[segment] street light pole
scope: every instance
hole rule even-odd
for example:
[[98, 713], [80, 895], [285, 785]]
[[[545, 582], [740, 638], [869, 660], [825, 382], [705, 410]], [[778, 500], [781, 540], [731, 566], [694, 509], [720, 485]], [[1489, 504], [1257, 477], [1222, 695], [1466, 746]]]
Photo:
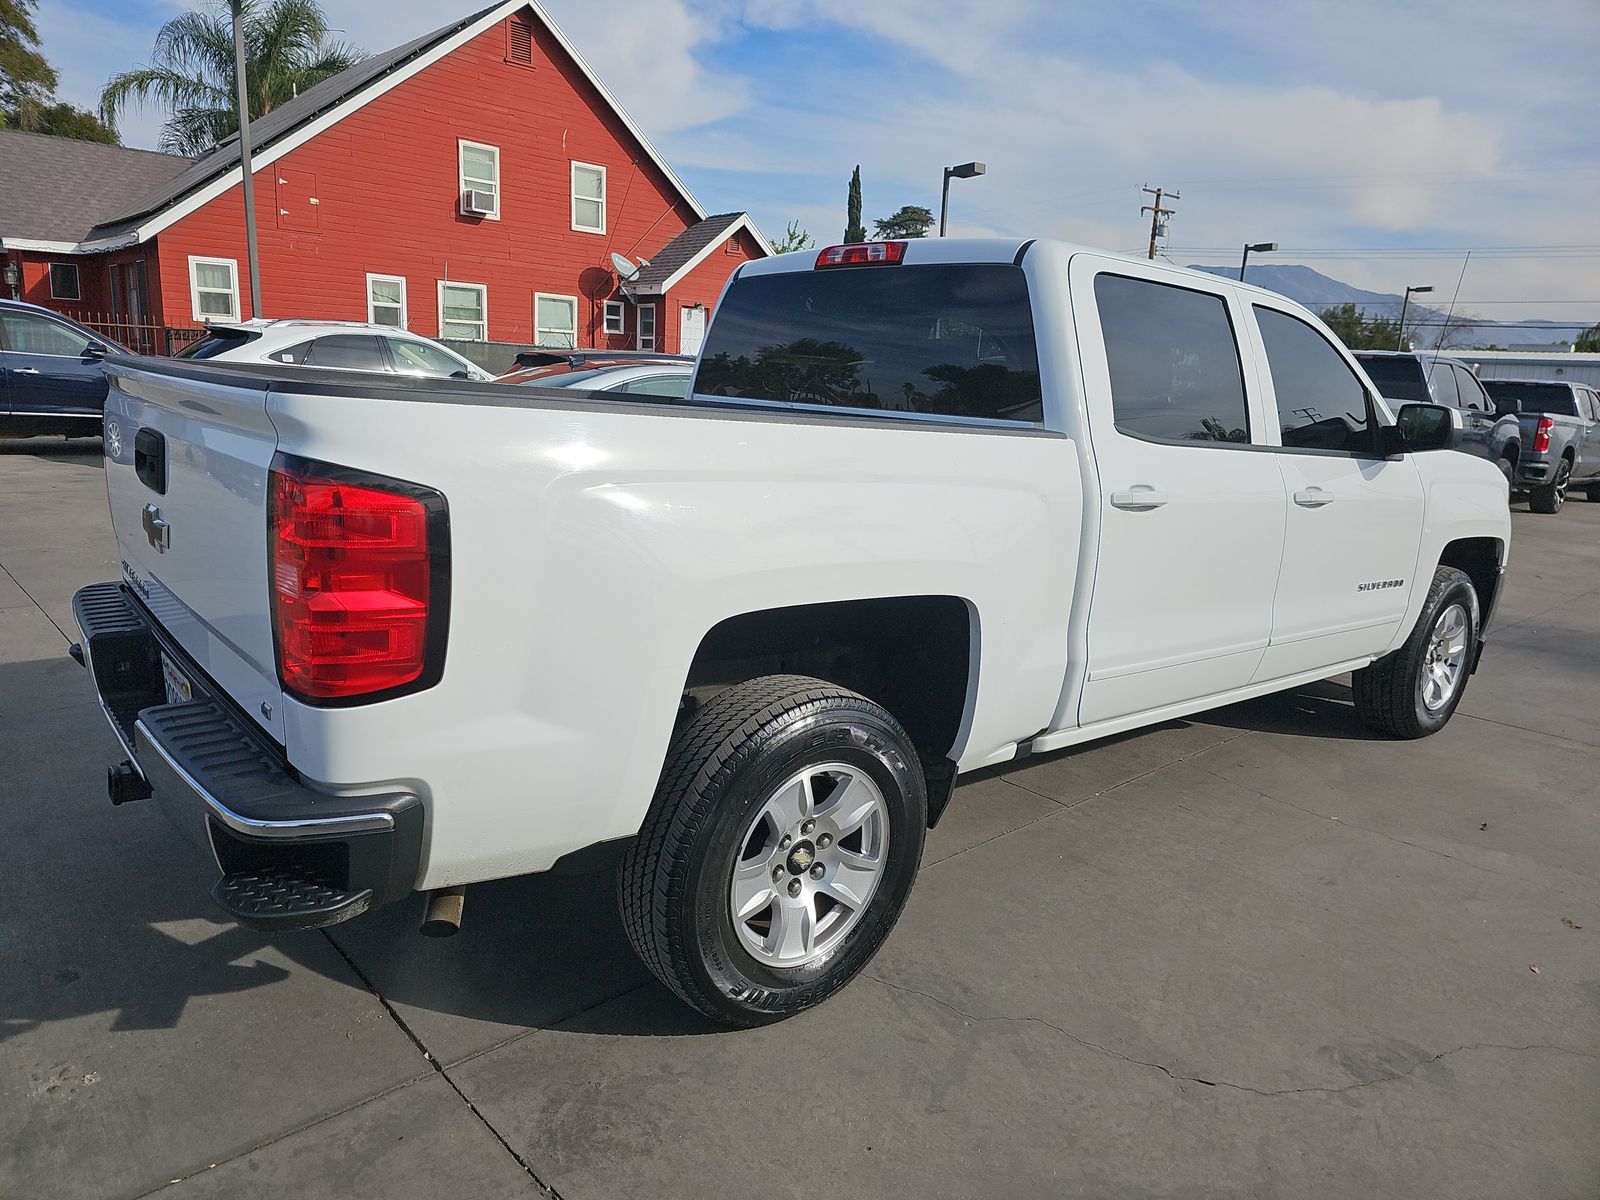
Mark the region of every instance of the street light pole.
[[1249, 255], [1253, 252], [1273, 252], [1278, 250], [1278, 243], [1260, 243], [1256, 244], [1244, 244], [1239, 275], [1239, 279], [1241, 283], [1245, 281], [1246, 269]]
[[944, 168], [943, 175], [938, 237], [946, 236], [949, 185], [951, 178], [972, 178], [986, 173], [986, 164], [979, 162], [971, 162], [958, 166]]
[[252, 317], [261, 318], [262, 309], [248, 103], [247, 98], [246, 63], [242, 19], [242, 0], [231, 0], [236, 74], [236, 95], [238, 111], [242, 174], [242, 186], [245, 220]]
[[1426, 286], [1407, 286], [1405, 289], [1397, 334], [1396, 350], [1404, 350], [1404, 327], [1406, 315], [1409, 304], [1409, 299], [1412, 294], [1422, 294], [1429, 293], [1433, 290], [1432, 285]]

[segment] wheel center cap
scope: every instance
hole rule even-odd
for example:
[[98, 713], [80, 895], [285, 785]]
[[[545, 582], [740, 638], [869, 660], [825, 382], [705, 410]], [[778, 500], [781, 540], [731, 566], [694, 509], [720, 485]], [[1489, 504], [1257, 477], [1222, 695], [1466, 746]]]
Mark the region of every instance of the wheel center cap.
[[795, 844], [788, 856], [786, 862], [787, 869], [794, 875], [804, 874], [811, 866], [815, 860], [815, 851], [811, 842], [807, 840]]

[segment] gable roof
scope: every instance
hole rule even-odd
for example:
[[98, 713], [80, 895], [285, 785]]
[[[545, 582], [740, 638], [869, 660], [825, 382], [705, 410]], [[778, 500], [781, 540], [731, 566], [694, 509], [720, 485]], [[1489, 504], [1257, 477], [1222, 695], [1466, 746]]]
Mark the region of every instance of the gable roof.
[[88, 236], [95, 225], [113, 216], [124, 206], [127, 197], [162, 187], [185, 171], [193, 160], [180, 156], [0, 128], [0, 237], [10, 249], [68, 251]]
[[[403, 45], [371, 57], [322, 82], [251, 123], [252, 165], [259, 170], [512, 15], [526, 9], [552, 36], [698, 219], [706, 216], [702, 207], [536, 0], [503, 0]], [[241, 150], [236, 135], [195, 161], [181, 175], [149, 191], [92, 230], [83, 249], [103, 249], [133, 241], [143, 241], [241, 181]]]
[[764, 251], [769, 248], [747, 213], [736, 212], [709, 216], [692, 225], [673, 239], [646, 264], [635, 278], [625, 283], [624, 288], [630, 294], [664, 294], [715, 249], [741, 229], [746, 230]]

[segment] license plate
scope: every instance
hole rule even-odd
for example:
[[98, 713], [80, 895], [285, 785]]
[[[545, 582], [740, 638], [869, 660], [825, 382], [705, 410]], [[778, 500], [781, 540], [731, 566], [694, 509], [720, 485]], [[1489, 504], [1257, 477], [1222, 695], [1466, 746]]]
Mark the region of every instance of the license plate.
[[161, 656], [163, 676], [167, 701], [170, 704], [185, 703], [193, 699], [191, 682], [175, 665], [169, 656], [163, 652]]

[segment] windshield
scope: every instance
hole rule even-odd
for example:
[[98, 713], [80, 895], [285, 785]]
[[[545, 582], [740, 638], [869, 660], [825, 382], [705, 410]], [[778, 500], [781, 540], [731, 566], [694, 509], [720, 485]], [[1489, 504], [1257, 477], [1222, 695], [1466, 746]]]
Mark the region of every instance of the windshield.
[[697, 394], [966, 417], [1034, 421], [1042, 419], [1041, 389], [1031, 308], [1023, 270], [1010, 264], [936, 264], [856, 267], [758, 275], [734, 283], [712, 322], [692, 389]]
[[1382, 396], [1389, 400], [1433, 403], [1419, 360], [1414, 359], [1358, 355], [1356, 357]]
[[261, 336], [259, 332], [235, 329], [211, 329], [198, 339], [185, 345], [174, 354], [174, 358], [197, 359], [206, 359], [241, 347]]
[[1520, 402], [1522, 412], [1554, 415], [1579, 416], [1573, 391], [1567, 385], [1484, 380], [1484, 385], [1494, 401], [1513, 400]]

